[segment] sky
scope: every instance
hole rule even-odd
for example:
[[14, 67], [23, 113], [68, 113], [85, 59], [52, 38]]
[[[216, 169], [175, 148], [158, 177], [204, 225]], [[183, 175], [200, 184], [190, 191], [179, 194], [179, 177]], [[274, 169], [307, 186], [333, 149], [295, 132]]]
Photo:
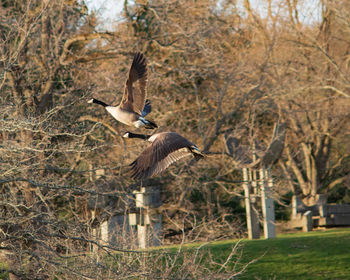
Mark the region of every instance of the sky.
[[[298, 0], [298, 17], [301, 22], [310, 24], [316, 21], [320, 21], [321, 17], [321, 11], [320, 0]], [[263, 17], [267, 15], [267, 1], [257, 0], [250, 0], [251, 6], [258, 10]], [[286, 6], [286, 1], [282, 0], [272, 0], [272, 8], [273, 12], [277, 13], [284, 6], [282, 5]], [[239, 1], [243, 3], [243, 0]]]
[[119, 17], [119, 15], [121, 12], [123, 8], [124, 0], [85, 0], [85, 2], [88, 7], [89, 11], [95, 11], [98, 17], [104, 18], [103, 19], [103, 26], [99, 27], [103, 29], [105, 28], [103, 27], [104, 25], [106, 29], [111, 29], [113, 24], [113, 22], [118, 21]]
[[[120, 14], [123, 8], [124, 0], [84, 0], [90, 11], [95, 11], [100, 18], [102, 23], [99, 27], [99, 29], [104, 29], [111, 30], [114, 22], [120, 20]], [[298, 0], [299, 6], [298, 12], [300, 21], [306, 23], [312, 23], [321, 19], [321, 10], [319, 5], [320, 0]], [[267, 13], [267, 0], [250, 0], [251, 5], [254, 9], [258, 10], [260, 14], [264, 17]], [[286, 2], [282, 0], [272, 0], [273, 6], [273, 10], [277, 13], [281, 7], [277, 4], [284, 3]], [[243, 0], [238, 0], [239, 5], [243, 5]]]

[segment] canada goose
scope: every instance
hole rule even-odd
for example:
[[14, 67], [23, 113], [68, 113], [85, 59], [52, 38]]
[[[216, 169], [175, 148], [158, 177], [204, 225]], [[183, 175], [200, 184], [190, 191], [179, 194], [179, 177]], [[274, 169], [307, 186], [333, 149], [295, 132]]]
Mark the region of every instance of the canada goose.
[[[127, 125], [138, 127], [143, 127], [149, 129], [153, 129], [159, 127], [155, 123], [144, 118], [151, 110], [149, 99], [145, 101], [146, 96], [147, 74], [147, 62], [145, 56], [139, 52], [134, 55], [132, 64], [128, 74], [128, 77], [125, 84], [123, 96], [121, 102], [118, 106], [111, 106], [101, 101], [94, 98], [90, 99], [87, 103], [95, 103], [101, 105], [117, 120]], [[134, 87], [133, 84], [139, 80], [138, 87]]]
[[158, 174], [167, 168], [171, 164], [176, 161], [191, 154], [198, 160], [204, 157], [204, 156], [194, 144], [179, 134], [174, 132], [162, 132], [151, 135], [139, 134], [127, 132], [122, 136], [125, 138], [137, 138], [149, 141], [153, 143], [145, 149], [139, 156], [139, 157], [130, 164], [131, 168], [131, 177], [135, 179], [144, 179]]

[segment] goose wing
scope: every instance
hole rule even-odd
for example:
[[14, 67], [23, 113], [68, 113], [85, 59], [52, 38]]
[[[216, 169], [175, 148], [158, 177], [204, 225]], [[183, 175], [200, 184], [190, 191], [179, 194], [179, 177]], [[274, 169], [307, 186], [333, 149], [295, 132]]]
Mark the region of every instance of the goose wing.
[[151, 105], [150, 100], [147, 99], [146, 98], [144, 107], [141, 113], [141, 116], [144, 117], [149, 114], [152, 110], [152, 106]]
[[[138, 52], [134, 56], [132, 64], [129, 71], [127, 80], [124, 87], [124, 91], [121, 103], [120, 104], [120, 108], [130, 111], [134, 111], [140, 115], [144, 107], [146, 95], [147, 76], [147, 62], [145, 57], [142, 53]], [[133, 84], [139, 80], [138, 87], [134, 87]]]
[[193, 143], [188, 140], [180, 135], [176, 133], [171, 132], [169, 133], [161, 134], [152, 144], [143, 151], [137, 159], [130, 164], [131, 168], [131, 177], [135, 179], [142, 179], [153, 176], [161, 172], [174, 162], [184, 157], [191, 155], [189, 148], [193, 146]]

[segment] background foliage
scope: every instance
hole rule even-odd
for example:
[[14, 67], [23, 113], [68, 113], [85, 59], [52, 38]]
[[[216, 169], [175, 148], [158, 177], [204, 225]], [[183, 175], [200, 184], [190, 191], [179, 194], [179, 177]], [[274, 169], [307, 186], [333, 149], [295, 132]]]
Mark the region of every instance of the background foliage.
[[[88, 105], [86, 101], [93, 96], [108, 103], [117, 104], [121, 98], [124, 81], [133, 55], [136, 51], [143, 51], [148, 59], [149, 73], [148, 95], [154, 108], [150, 116], [160, 124], [160, 130], [175, 131], [190, 139], [209, 156], [200, 162], [184, 161], [172, 166], [160, 176], [149, 180], [144, 184], [161, 187], [163, 205], [157, 210], [163, 214], [164, 243], [238, 237], [244, 234], [241, 200], [240, 171], [225, 151], [224, 134], [231, 132], [246, 145], [254, 143], [266, 148], [270, 140], [274, 123], [278, 120], [287, 124], [286, 146], [282, 157], [272, 169], [276, 184], [276, 200], [289, 193], [302, 195], [309, 204], [317, 193], [329, 193], [332, 202], [349, 202], [350, 161], [349, 138], [349, 4], [345, 1], [321, 1], [323, 14], [320, 22], [304, 23], [298, 17], [298, 1], [277, 1], [280, 8], [278, 14], [269, 9], [266, 18], [255, 12], [248, 0], [244, 0], [244, 14], [235, 1], [144, 1], [124, 2], [123, 19], [114, 28], [113, 32], [97, 32], [97, 18], [88, 11], [83, 1], [2, 1], [0, 5], [0, 89], [1, 93], [0, 128], [1, 211], [0, 224], [1, 257], [12, 277], [40, 279], [60, 275], [77, 275], [93, 279], [111, 274], [121, 276], [128, 267], [128, 256], [118, 262], [118, 268], [101, 258], [111, 250], [132, 249], [134, 243], [121, 236], [117, 243], [104, 245], [92, 238], [94, 231], [102, 221], [116, 214], [124, 214], [135, 206], [130, 194], [140, 186], [128, 177], [127, 166], [147, 144], [124, 140], [120, 136], [127, 128], [113, 120], [102, 108]], [[86, 252], [92, 246], [100, 247], [95, 257]], [[135, 276], [142, 275], [143, 270], [135, 270]]]

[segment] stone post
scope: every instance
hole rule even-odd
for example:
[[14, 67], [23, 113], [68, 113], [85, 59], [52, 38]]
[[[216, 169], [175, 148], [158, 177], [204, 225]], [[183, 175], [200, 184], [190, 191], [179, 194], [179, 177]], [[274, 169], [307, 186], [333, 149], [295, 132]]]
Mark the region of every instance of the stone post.
[[264, 235], [266, 239], [273, 238], [277, 237], [276, 236], [275, 223], [274, 202], [272, 196], [273, 182], [268, 171], [261, 168], [260, 171], [260, 176], [259, 181], [261, 192], [261, 201], [262, 205], [263, 219]]
[[312, 231], [313, 226], [312, 211], [308, 210], [310, 211], [308, 211], [303, 214], [302, 221], [302, 227], [304, 232], [308, 232]]
[[134, 191], [138, 213], [133, 213], [129, 214], [129, 221], [130, 225], [137, 225], [137, 234], [138, 244], [139, 248], [145, 248], [151, 246], [159, 246], [161, 243], [161, 226], [162, 218], [161, 214], [153, 213], [152, 208], [158, 207], [161, 205], [159, 188], [153, 187], [141, 187], [140, 191]]
[[260, 233], [259, 222], [257, 212], [251, 199], [251, 189], [250, 182], [248, 179], [248, 171], [247, 167], [242, 169], [243, 175], [243, 185], [245, 196], [245, 202], [246, 214], [247, 224], [248, 238], [251, 239], [259, 239], [260, 237]]

